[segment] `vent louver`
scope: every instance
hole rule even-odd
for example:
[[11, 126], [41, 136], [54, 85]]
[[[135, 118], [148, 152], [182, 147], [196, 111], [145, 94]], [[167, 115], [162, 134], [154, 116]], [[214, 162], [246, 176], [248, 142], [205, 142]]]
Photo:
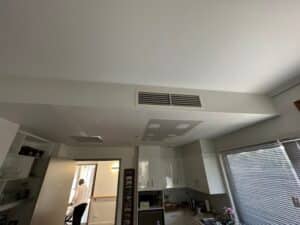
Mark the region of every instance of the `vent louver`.
[[103, 143], [103, 139], [99, 136], [71, 136], [71, 140], [72, 139], [76, 142], [82, 144], [101, 144]]
[[200, 97], [196, 95], [191, 95], [175, 94], [171, 94], [171, 99], [172, 105], [181, 106], [197, 107], [201, 107], [202, 106], [201, 104]]
[[139, 92], [138, 95], [138, 100], [139, 104], [143, 104], [158, 105], [170, 105], [170, 98], [168, 93], [159, 93], [143, 92]]
[[192, 107], [202, 107], [202, 104], [199, 96], [197, 95], [176, 94], [163, 93], [147, 92], [138, 92], [138, 104], [155, 105], [169, 106], [174, 105], [172, 106]]

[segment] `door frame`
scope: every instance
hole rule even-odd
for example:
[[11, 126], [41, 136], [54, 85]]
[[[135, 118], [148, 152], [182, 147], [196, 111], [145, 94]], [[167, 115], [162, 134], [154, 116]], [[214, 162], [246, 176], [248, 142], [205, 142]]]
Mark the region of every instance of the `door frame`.
[[[93, 178], [92, 188], [90, 198], [92, 198], [94, 192], [95, 184], [96, 177], [97, 173], [98, 165], [97, 163], [91, 163], [93, 162], [85, 164], [84, 163], [80, 164], [80, 162], [85, 162], [83, 161], [77, 161], [76, 159], [76, 166], [84, 166], [82, 165], [91, 166], [95, 166], [95, 172]], [[88, 225], [88, 221], [90, 213], [90, 210], [91, 204], [89, 204], [87, 218], [87, 225]]]
[[[119, 161], [119, 166], [118, 179], [117, 192], [116, 201], [115, 214], [115, 218], [114, 225], [117, 225], [118, 213], [118, 207], [121, 202], [122, 202], [121, 199], [119, 199], [121, 193], [119, 192], [121, 191], [120, 188], [121, 171], [123, 170], [122, 159], [120, 158], [86, 158], [82, 159], [78, 158], [80, 159], [74, 159], [74, 161], [79, 162], [83, 162], [87, 161], [92, 163], [89, 164], [93, 164], [93, 162], [110, 161]], [[92, 195], [94, 191], [95, 181], [97, 175], [98, 169], [98, 165], [96, 168], [94, 183], [92, 193]]]

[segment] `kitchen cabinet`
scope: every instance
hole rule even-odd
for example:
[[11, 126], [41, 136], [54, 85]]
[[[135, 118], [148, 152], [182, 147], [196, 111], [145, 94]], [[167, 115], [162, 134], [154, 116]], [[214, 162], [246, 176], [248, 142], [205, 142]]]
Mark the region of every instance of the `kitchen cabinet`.
[[173, 148], [169, 148], [158, 146], [139, 146], [139, 158], [138, 162], [139, 166], [138, 177], [138, 184], [139, 190], [159, 190], [169, 188], [185, 187], [184, 171], [183, 166], [182, 153]]
[[178, 188], [183, 187], [185, 186], [184, 171], [183, 164], [182, 153], [176, 149], [170, 148], [163, 148], [162, 146], [161, 151], [162, 169], [162, 173], [164, 178], [163, 183], [163, 187], [167, 189], [170, 188]]
[[161, 209], [157, 209], [159, 210], [152, 210], [144, 211], [140, 211], [138, 217], [139, 215], [139, 225], [165, 225], [164, 215], [164, 211]]
[[158, 146], [139, 146], [138, 168], [139, 166], [138, 175], [138, 190], [158, 190], [176, 188], [182, 188], [187, 187], [208, 194], [224, 194], [225, 190], [221, 173], [218, 161], [218, 157], [213, 144], [209, 139], [201, 139], [189, 144], [175, 148], [170, 148]]
[[138, 172], [138, 189], [141, 190], [159, 190], [163, 188], [163, 181], [162, 170], [161, 151], [160, 146], [141, 146], [139, 147]]

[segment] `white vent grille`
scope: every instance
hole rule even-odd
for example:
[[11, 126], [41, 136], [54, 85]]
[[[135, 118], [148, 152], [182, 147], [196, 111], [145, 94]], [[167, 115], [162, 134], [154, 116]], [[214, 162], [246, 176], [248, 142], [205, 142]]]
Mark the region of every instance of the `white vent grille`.
[[197, 107], [201, 107], [201, 104], [200, 97], [196, 95], [191, 95], [175, 94], [171, 94], [171, 101], [172, 105], [181, 106]]
[[103, 143], [103, 139], [99, 136], [71, 136], [71, 139], [77, 142], [77, 143], [84, 144], [101, 144]]
[[164, 93], [146, 92], [138, 92], [138, 104], [153, 105], [171, 106], [171, 105], [175, 106], [190, 107], [202, 107], [202, 104], [199, 96], [197, 95], [177, 94]]
[[138, 100], [139, 104], [143, 104], [158, 105], [170, 105], [170, 98], [168, 93], [159, 93], [143, 92], [139, 92], [138, 96]]

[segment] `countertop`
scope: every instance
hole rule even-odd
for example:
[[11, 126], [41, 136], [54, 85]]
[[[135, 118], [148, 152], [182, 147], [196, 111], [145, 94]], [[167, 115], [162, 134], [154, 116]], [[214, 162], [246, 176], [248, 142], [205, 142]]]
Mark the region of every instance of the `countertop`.
[[204, 214], [200, 216], [201, 215], [196, 215], [189, 209], [180, 209], [176, 210], [170, 211], [165, 212], [165, 224], [168, 225], [203, 225], [203, 223], [201, 223], [201, 219], [206, 218], [208, 218], [212, 216], [211, 214]]

